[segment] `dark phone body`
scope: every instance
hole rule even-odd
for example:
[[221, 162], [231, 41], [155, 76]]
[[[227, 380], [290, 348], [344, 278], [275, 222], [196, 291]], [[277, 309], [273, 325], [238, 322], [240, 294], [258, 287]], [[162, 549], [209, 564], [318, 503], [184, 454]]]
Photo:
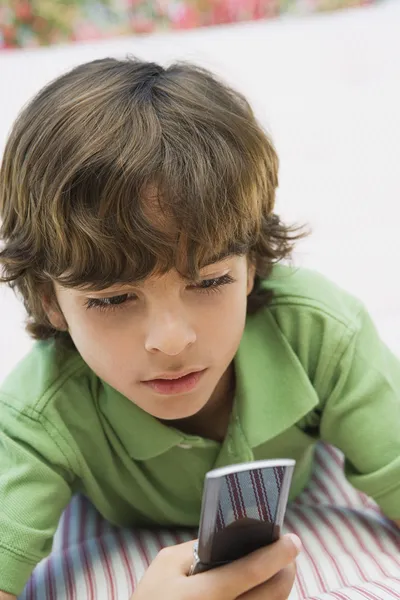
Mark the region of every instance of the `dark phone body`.
[[295, 463], [293, 459], [280, 459], [239, 464], [211, 471], [206, 475], [199, 532], [199, 538], [195, 551], [195, 563], [192, 569], [192, 574], [207, 570], [235, 560], [275, 541], [280, 537]]

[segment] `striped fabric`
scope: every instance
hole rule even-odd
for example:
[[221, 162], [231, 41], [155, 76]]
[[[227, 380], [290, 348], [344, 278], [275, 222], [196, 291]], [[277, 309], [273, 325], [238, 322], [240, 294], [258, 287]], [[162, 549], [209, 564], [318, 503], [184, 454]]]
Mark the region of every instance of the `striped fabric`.
[[[275, 521], [278, 504], [278, 500], [285, 468], [277, 467], [261, 470], [247, 471], [228, 475], [222, 483], [216, 523], [216, 531], [222, 530], [238, 519], [248, 518], [273, 522]], [[244, 495], [243, 490], [247, 491]]]
[[[383, 516], [374, 502], [348, 485], [343, 475], [343, 457], [338, 450], [321, 443], [317, 445], [315, 470], [309, 486], [288, 509], [284, 531], [298, 533], [305, 547], [298, 559], [298, 574], [289, 600], [400, 600], [400, 530]], [[148, 564], [163, 546], [189, 540], [196, 534], [192, 531], [142, 531], [130, 529], [121, 530], [108, 524], [84, 497], [75, 497], [65, 512], [57, 532], [51, 556], [37, 567], [21, 598], [27, 600], [128, 600]]]

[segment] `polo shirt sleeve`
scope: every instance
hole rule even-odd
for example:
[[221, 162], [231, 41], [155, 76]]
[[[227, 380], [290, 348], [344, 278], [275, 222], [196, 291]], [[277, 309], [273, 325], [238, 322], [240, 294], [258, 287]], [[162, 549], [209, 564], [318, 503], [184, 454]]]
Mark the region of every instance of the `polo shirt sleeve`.
[[16, 408], [12, 398], [0, 396], [0, 590], [17, 595], [22, 592], [35, 566], [51, 552], [52, 540], [62, 513], [71, 498], [71, 489], [73, 478], [69, 464], [61, 449], [62, 439], [55, 429], [32, 409], [21, 412]]
[[331, 375], [331, 392], [325, 402], [320, 423], [321, 438], [337, 447], [345, 454], [345, 473], [351, 484], [374, 499], [389, 518], [400, 519], [400, 362], [380, 338], [366, 310], [362, 307], [356, 317], [340, 361], [331, 361], [334, 365]]

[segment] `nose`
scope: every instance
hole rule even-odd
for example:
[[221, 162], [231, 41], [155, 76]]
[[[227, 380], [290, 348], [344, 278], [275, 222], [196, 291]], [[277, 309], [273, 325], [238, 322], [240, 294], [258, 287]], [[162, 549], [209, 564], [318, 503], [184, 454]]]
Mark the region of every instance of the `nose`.
[[149, 325], [147, 329], [145, 341], [145, 349], [149, 352], [160, 352], [172, 356], [180, 355], [188, 347], [196, 341], [196, 333], [185, 316], [182, 311], [164, 310], [157, 315], [149, 315]]

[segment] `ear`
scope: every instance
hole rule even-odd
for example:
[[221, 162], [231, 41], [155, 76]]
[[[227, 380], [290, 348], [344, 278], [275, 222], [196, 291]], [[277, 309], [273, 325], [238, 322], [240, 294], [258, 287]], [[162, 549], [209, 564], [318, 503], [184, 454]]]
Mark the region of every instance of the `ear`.
[[247, 278], [247, 295], [249, 295], [253, 289], [256, 272], [256, 266], [253, 261], [249, 258], [248, 257]]
[[42, 305], [48, 319], [53, 327], [57, 330], [62, 331], [68, 331], [68, 326], [65, 319], [57, 300], [54, 289], [51, 293], [47, 289], [42, 296]]

